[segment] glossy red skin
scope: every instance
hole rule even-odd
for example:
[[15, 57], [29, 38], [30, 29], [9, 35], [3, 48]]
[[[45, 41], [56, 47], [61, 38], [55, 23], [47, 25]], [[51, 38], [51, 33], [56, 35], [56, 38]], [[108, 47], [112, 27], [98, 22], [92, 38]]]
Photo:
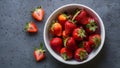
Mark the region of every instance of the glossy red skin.
[[[83, 48], [79, 48], [75, 51], [74, 58], [78, 61], [84, 61], [82, 60], [81, 60], [79, 55], [81, 51], [82, 51], [86, 50]], [[87, 55], [86, 58], [88, 57]]]
[[63, 31], [65, 28], [65, 22], [61, 22], [63, 23], [60, 23], [62, 26]]
[[87, 17], [83, 17], [85, 18], [81, 19], [79, 23], [83, 25], [87, 25], [89, 23], [89, 19], [91, 18]]
[[90, 42], [86, 41], [85, 41], [83, 45], [84, 45], [84, 47], [88, 54], [92, 51], [90, 44]]
[[87, 12], [85, 10], [81, 10], [79, 14], [76, 16], [75, 20], [79, 22], [81, 22], [79, 21], [87, 16]]
[[60, 29], [54, 29], [54, 31], [50, 30], [50, 31], [52, 35], [60, 37], [62, 34], [62, 30]]
[[83, 40], [86, 41], [88, 41], [89, 38], [89, 34], [87, 32], [85, 33], [86, 37], [85, 36]]
[[94, 35], [90, 35], [89, 38], [89, 42], [91, 46], [92, 47], [96, 47], [94, 40], [94, 37], [97, 37], [100, 41], [101, 39], [100, 34], [92, 34]]
[[66, 46], [64, 46], [71, 50], [73, 50], [73, 51], [77, 49], [78, 47], [73, 37], [69, 37], [66, 43]]
[[64, 26], [66, 21], [59, 21], [59, 22], [62, 26], [63, 27]]
[[76, 25], [71, 22], [67, 21], [66, 20], [65, 27], [65, 31], [67, 35], [71, 35], [73, 31], [76, 27]]
[[50, 45], [53, 50], [58, 53], [60, 53], [60, 51], [63, 46], [63, 42], [61, 38], [55, 37], [56, 38], [52, 38], [50, 41]]
[[78, 30], [82, 29], [80, 28], [82, 27], [74, 29], [73, 33], [72, 34], [73, 38], [77, 41], [81, 41], [86, 37], [83, 38], [79, 36], [78, 35]]
[[73, 54], [72, 51], [64, 47], [64, 48], [61, 49], [60, 54], [62, 57], [62, 54], [66, 53], [66, 54], [69, 58], [66, 59], [68, 60], [73, 58]]

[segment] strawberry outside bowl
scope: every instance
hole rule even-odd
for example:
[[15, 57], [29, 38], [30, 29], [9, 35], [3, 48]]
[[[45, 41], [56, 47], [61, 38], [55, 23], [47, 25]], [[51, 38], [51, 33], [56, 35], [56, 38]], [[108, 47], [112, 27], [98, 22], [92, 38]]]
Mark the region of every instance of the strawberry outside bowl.
[[[105, 30], [103, 22], [99, 15], [92, 9], [84, 5], [80, 4], [66, 4], [68, 5], [64, 5], [54, 11], [48, 18], [45, 24], [44, 29], [43, 35], [44, 39], [44, 42], [46, 47], [52, 56], [59, 61], [66, 64], [72, 65], [76, 65], [85, 63], [93, 59], [101, 50], [103, 46], [105, 39]], [[73, 9], [77, 9], [75, 8], [84, 9], [88, 12], [86, 13], [88, 13], [98, 21], [100, 28], [101, 42], [98, 48], [94, 49], [89, 55], [87, 59], [83, 61], [77, 61], [73, 59], [71, 60], [66, 60], [68, 61], [65, 60], [51, 48], [50, 43], [51, 36], [50, 36], [49, 32], [49, 28], [53, 20], [55, 20], [57, 18], [58, 14], [66, 11], [70, 11], [70, 13]]]

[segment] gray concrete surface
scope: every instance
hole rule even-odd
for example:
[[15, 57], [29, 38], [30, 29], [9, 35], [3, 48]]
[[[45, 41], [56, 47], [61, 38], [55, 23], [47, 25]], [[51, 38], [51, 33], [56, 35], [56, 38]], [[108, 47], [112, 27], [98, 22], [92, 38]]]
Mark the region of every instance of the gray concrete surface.
[[[0, 68], [120, 68], [120, 30], [120, 0], [0, 0]], [[61, 6], [70, 3], [74, 3], [83, 4], [88, 6], [95, 10], [101, 17], [104, 23], [106, 31], [106, 40], [103, 48], [99, 54], [91, 61], [85, 64], [81, 65], [73, 66], [64, 64], [54, 59], [46, 49], [46, 52], [46, 58], [44, 61], [37, 63], [34, 58], [33, 55], [33, 53], [34, 47], [38, 47], [40, 42], [44, 42], [43, 39], [43, 30], [45, 22], [49, 15], [56, 9]], [[31, 12], [29, 12], [35, 8], [36, 7], [41, 5], [45, 10], [45, 16], [43, 21], [42, 22], [38, 22], [34, 20], [31, 16]], [[39, 32], [35, 35], [31, 35], [27, 34], [24, 30], [24, 26], [27, 21], [35, 21], [39, 29]], [[45, 47], [44, 45], [45, 50]]]

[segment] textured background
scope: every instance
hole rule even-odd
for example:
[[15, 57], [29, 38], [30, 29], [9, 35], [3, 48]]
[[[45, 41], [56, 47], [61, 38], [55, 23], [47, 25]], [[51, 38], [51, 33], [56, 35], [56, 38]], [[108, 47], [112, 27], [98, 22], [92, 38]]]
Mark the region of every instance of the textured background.
[[[120, 68], [120, 35], [120, 30], [119, 32], [120, 26], [120, 0], [0, 0], [0, 68], [66, 68], [88, 68], [86, 67], [95, 68]], [[49, 15], [56, 9], [61, 6], [70, 3], [75, 3], [82, 4], [86, 5], [90, 7], [98, 13], [101, 17], [104, 23], [106, 32], [106, 40], [103, 48], [99, 54], [91, 61], [85, 64], [81, 65], [73, 66], [64, 64], [54, 59], [47, 50], [46, 51], [46, 56], [47, 56], [45, 60], [41, 62], [37, 63], [34, 58], [33, 55], [33, 53], [34, 47], [38, 47], [40, 42], [44, 42], [43, 39], [43, 30], [45, 22]], [[31, 16], [31, 12], [30, 11], [41, 5], [45, 10], [45, 16], [43, 21], [42, 22], [38, 22], [34, 20]], [[35, 35], [31, 35], [27, 34], [24, 30], [23, 31], [25, 23], [29, 21], [35, 21], [39, 29], [39, 32]], [[46, 48], [44, 45], [45, 50]]]

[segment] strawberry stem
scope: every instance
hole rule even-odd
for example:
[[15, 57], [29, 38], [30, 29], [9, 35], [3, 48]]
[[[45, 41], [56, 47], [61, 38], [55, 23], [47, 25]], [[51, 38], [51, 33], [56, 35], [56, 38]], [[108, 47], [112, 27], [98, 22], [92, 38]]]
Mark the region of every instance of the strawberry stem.
[[67, 40], [70, 38], [67, 38], [63, 40], [64, 42], [64, 46], [66, 47]]
[[78, 14], [79, 14], [81, 10], [80, 10], [76, 12], [72, 19], [73, 22], [74, 20]]
[[67, 20], [70, 22], [74, 24], [77, 22], [72, 20]]
[[43, 50], [43, 43], [40, 43], [40, 50], [41, 52], [45, 52], [45, 50]]

